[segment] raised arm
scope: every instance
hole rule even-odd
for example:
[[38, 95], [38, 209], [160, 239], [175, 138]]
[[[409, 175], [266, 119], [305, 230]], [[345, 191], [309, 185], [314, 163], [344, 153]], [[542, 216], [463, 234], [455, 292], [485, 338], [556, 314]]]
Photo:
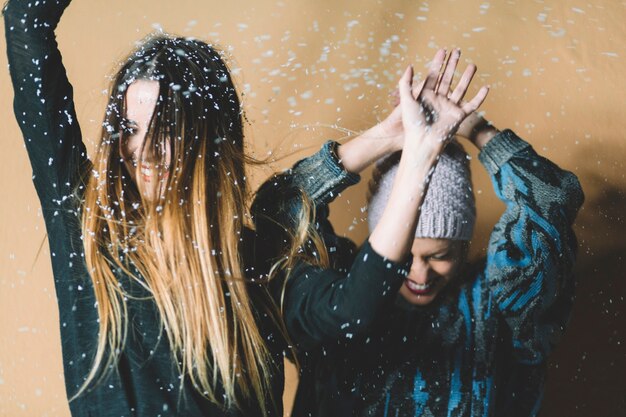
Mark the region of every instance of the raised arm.
[[[466, 79], [448, 96], [448, 85], [439, 91], [435, 89], [436, 75], [425, 81], [425, 93], [418, 103], [412, 85], [412, 72], [409, 67], [400, 82], [402, 120], [406, 143], [391, 198], [379, 224], [352, 263], [345, 267], [347, 274], [340, 272], [341, 265], [323, 265], [304, 261], [296, 263], [285, 284], [283, 294], [280, 298], [288, 331], [297, 345], [306, 349], [328, 340], [353, 335], [368, 327], [386, 303], [393, 299], [406, 274], [410, 259], [410, 246], [417, 221], [417, 215], [427, 178], [441, 151], [464, 117], [480, 105], [488, 92], [484, 89], [463, 108], [459, 103], [472, 77]], [[293, 257], [301, 254], [289, 250], [300, 235], [310, 235], [309, 231], [299, 226], [314, 223], [330, 254], [341, 249], [326, 217], [328, 209], [324, 206], [355, 176], [345, 170], [332, 150], [332, 144], [327, 144], [319, 153], [296, 164], [293, 170], [270, 179], [260, 189], [252, 209], [259, 238], [266, 253], [259, 252], [262, 258], [277, 260], [285, 255]], [[306, 241], [300, 251], [322, 258]], [[306, 206], [309, 201], [316, 218], [310, 220], [310, 210]]]
[[[338, 147], [337, 154], [342, 164], [348, 172], [358, 174], [374, 162], [396, 151], [402, 150], [404, 142], [404, 131], [402, 123], [402, 109], [398, 98], [393, 110], [384, 120]], [[435, 55], [429, 67], [429, 77], [436, 80], [443, 66], [447, 52], [443, 49], [439, 49]], [[425, 83], [416, 83], [413, 88], [413, 96], [418, 97]], [[456, 62], [451, 63], [456, 67]]]
[[[334, 152], [335, 143], [329, 141], [315, 154], [297, 163], [291, 170], [273, 177], [260, 187], [252, 207], [252, 212], [258, 237], [256, 252], [256, 259], [267, 262], [261, 269], [266, 270], [288, 252], [299, 224], [304, 204], [309, 201], [315, 217], [310, 223], [322, 239], [331, 259], [330, 265], [322, 266], [304, 260], [296, 262], [293, 270], [279, 272], [270, 284], [274, 297], [281, 306], [289, 335], [297, 347], [302, 350], [309, 350], [327, 341], [353, 337], [366, 329], [385, 305], [392, 301], [408, 270], [410, 259], [400, 263], [390, 261], [379, 255], [366, 243], [355, 256], [353, 244], [335, 234], [328, 220], [328, 204], [346, 187], [358, 181], [359, 177], [346, 171], [339, 162]], [[312, 250], [308, 247], [302, 250]]]
[[491, 175], [496, 193], [506, 205], [506, 210], [495, 227], [490, 239], [485, 273], [486, 281], [495, 302], [495, 306], [510, 328], [515, 356], [520, 362], [530, 364], [542, 362], [562, 332], [570, 314], [574, 287], [573, 268], [577, 246], [577, 242], [572, 227], [576, 214], [583, 201], [583, 194], [576, 176], [537, 154], [532, 147], [509, 130], [505, 130], [486, 141], [478, 158]]
[[74, 192], [80, 177], [88, 162], [74, 108], [72, 87], [67, 78], [55, 37], [55, 29], [63, 12], [71, 0], [10, 0], [3, 10], [9, 68], [14, 91], [14, 109], [16, 118], [23, 135], [33, 171], [33, 179], [44, 211], [55, 209]]

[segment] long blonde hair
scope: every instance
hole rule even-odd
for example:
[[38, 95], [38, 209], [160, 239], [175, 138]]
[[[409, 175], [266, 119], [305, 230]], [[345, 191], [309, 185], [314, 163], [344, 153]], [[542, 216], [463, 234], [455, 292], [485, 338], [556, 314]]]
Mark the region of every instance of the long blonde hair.
[[[102, 136], [84, 194], [82, 226], [86, 263], [92, 279], [98, 310], [100, 331], [93, 367], [78, 395], [103, 376], [103, 370], [110, 368], [124, 347], [128, 327], [127, 294], [120, 284], [117, 271], [121, 271], [146, 289], [156, 305], [173, 357], [182, 375], [208, 400], [225, 407], [238, 406], [241, 399], [256, 399], [265, 415], [267, 396], [271, 394], [270, 379], [274, 362], [254, 319], [259, 313], [252, 304], [242, 258], [242, 237], [246, 216], [246, 180], [244, 170], [243, 129], [240, 103], [227, 66], [213, 47], [197, 40], [157, 36], [149, 39], [128, 57], [114, 79], [104, 121]], [[125, 89], [138, 78], [159, 81], [159, 96], [142, 150], [151, 153], [169, 175], [159, 195], [153, 202], [142, 200], [120, 156], [120, 141], [124, 141]], [[163, 149], [170, 148], [171, 162], [166, 168]], [[218, 398], [216, 390], [221, 382], [225, 398]]]

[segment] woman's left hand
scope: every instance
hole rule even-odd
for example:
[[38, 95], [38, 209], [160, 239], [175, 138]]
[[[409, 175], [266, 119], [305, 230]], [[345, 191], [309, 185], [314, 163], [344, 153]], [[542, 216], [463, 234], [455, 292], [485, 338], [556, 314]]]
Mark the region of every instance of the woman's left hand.
[[402, 124], [404, 131], [405, 141], [410, 141], [403, 146], [426, 145], [430, 148], [441, 150], [454, 135], [462, 121], [479, 107], [485, 99], [488, 93], [488, 87], [482, 87], [468, 103], [463, 100], [477, 68], [472, 64], [468, 65], [455, 89], [450, 91], [453, 78], [460, 55], [458, 48], [450, 55], [440, 81], [436, 74], [431, 73], [419, 87], [419, 95], [414, 94], [415, 89], [412, 80], [413, 74], [412, 67], [408, 67], [399, 84], [402, 114]]

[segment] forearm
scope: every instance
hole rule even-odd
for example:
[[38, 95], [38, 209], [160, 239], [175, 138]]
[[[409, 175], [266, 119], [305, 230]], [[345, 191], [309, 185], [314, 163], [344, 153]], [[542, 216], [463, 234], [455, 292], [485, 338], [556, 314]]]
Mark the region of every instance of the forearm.
[[349, 172], [358, 174], [374, 162], [387, 155], [399, 149], [392, 137], [388, 137], [378, 124], [358, 136], [339, 146], [337, 151], [339, 159], [345, 169]]
[[536, 154], [530, 145], [518, 138], [510, 131], [504, 131], [490, 142], [479, 156], [481, 161], [492, 175], [496, 193], [506, 203], [506, 209], [495, 228], [490, 239], [485, 273], [489, 287], [492, 291], [496, 307], [511, 329], [516, 353], [520, 360], [530, 363], [544, 359], [556, 337], [562, 330], [570, 311], [574, 285], [572, 271], [578, 244], [571, 226], [584, 197], [575, 176]]
[[573, 173], [562, 169], [549, 160], [537, 154], [529, 144], [507, 129], [494, 136], [479, 155], [479, 159], [492, 177], [499, 198], [506, 202], [510, 202], [521, 208], [526, 207], [536, 211], [549, 221], [552, 216], [563, 217], [568, 225], [572, 224], [584, 198], [578, 179]]
[[390, 195], [380, 220], [370, 235], [369, 240], [373, 248], [379, 253], [395, 261], [403, 259], [410, 250], [419, 218], [419, 210], [426, 190], [428, 178], [434, 167], [440, 151], [438, 147], [430, 146], [428, 140], [422, 140], [420, 146], [407, 148], [403, 152]]
[[14, 110], [18, 124], [22, 132], [33, 169], [34, 179], [43, 204], [49, 204], [51, 199], [61, 199], [71, 194], [86, 158], [85, 148], [82, 142], [74, 108], [72, 88], [67, 78], [55, 38], [54, 30], [63, 12], [69, 1], [47, 1], [31, 2], [19, 0], [13, 0], [8, 3], [4, 13], [8, 61], [14, 92]]
[[328, 204], [342, 191], [349, 186], [357, 183], [360, 179], [358, 173], [345, 169], [345, 165], [340, 161], [336, 151], [338, 143], [330, 141], [325, 143], [318, 152], [297, 162], [287, 174], [290, 178], [293, 186], [302, 190], [313, 202], [317, 206]]
[[[487, 267], [491, 272], [490, 278], [495, 281], [515, 282], [522, 286], [522, 282], [535, 280], [534, 273], [540, 273], [550, 279], [562, 278], [562, 271], [571, 269], [576, 248], [572, 225], [583, 200], [583, 194], [577, 179], [572, 173], [563, 170], [548, 160], [536, 154], [529, 144], [520, 139], [508, 129], [494, 138], [478, 157], [492, 176], [496, 194], [506, 204], [506, 208], [492, 234], [488, 250], [489, 260]], [[548, 268], [554, 276], [546, 275], [548, 271], [542, 273], [539, 264], [544, 261], [549, 263]], [[508, 270], [510, 277], [504, 275]]]
[[3, 12], [5, 23], [17, 24], [17, 20], [22, 21], [32, 29], [53, 32], [65, 8], [70, 4], [71, 0], [41, 0], [37, 1], [27, 0], [8, 0]]
[[408, 271], [410, 259], [402, 263], [394, 263], [377, 253], [371, 246], [365, 243], [361, 250], [357, 253], [347, 274], [342, 274], [337, 271], [301, 264], [294, 269], [286, 284], [284, 299], [284, 319], [290, 336], [300, 349], [307, 350], [327, 341], [352, 337], [367, 330], [371, 323], [379, 317], [383, 308], [393, 302], [400, 286]]

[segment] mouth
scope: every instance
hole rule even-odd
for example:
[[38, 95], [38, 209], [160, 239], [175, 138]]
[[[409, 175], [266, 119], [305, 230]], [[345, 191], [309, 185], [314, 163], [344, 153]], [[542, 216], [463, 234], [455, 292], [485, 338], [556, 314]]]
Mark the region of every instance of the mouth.
[[150, 182], [151, 180], [152, 174], [152, 170], [148, 167], [142, 164], [140, 172], [142, 178], [144, 182]]
[[[153, 170], [150, 166], [142, 165], [140, 170], [140, 174], [144, 182], [151, 182], [151, 180], [153, 176]], [[160, 180], [166, 180], [170, 177], [168, 176], [170, 175], [168, 171], [163, 171], [165, 172], [158, 172], [158, 176]]]
[[404, 284], [411, 293], [415, 295], [426, 295], [430, 294], [435, 286], [433, 281], [430, 281], [424, 284], [420, 284], [413, 281], [409, 279], [405, 279]]

